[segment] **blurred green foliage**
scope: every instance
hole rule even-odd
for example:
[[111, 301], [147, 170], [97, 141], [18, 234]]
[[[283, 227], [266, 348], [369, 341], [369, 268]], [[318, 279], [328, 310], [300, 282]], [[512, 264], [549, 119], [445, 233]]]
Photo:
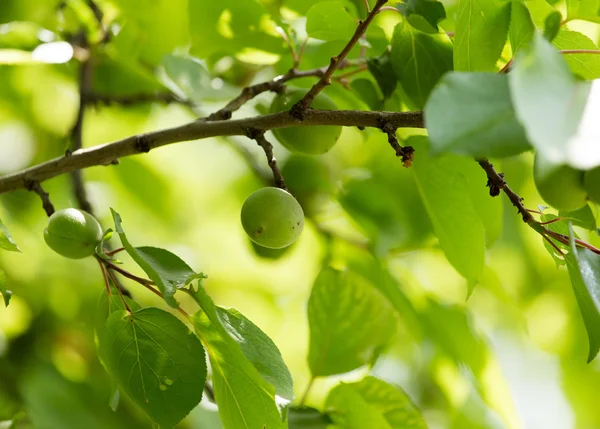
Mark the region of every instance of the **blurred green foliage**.
[[[600, 372], [598, 360], [586, 364], [589, 340], [566, 267], [558, 267], [539, 236], [525, 225], [505, 197], [488, 197], [485, 172], [463, 155], [430, 156], [422, 130], [400, 130], [397, 136], [417, 149], [414, 168], [403, 169], [380, 130], [345, 128], [335, 148], [316, 159], [291, 155], [268, 133], [291, 190], [306, 210], [307, 220], [302, 237], [291, 247], [275, 254], [255, 247], [244, 233], [238, 217], [246, 196], [263, 186], [268, 167], [261, 151], [251, 140], [218, 138], [178, 144], [82, 172], [91, 203], [104, 228], [112, 227], [111, 206], [124, 217], [129, 239], [137, 244], [166, 248], [178, 254], [194, 270], [208, 274], [204, 288], [217, 304], [237, 309], [274, 340], [293, 378], [297, 406], [309, 382], [313, 386], [304, 403], [323, 412], [327, 406], [339, 410], [334, 419], [306, 409], [289, 411], [290, 428], [352, 427], [343, 423], [355, 413], [384, 412], [369, 402], [365, 389], [378, 378], [405, 389], [385, 392], [411, 409], [417, 405], [430, 428], [501, 428], [588, 429], [600, 426], [596, 401]], [[364, 1], [274, 0], [162, 0], [153, 2], [98, 0], [110, 42], [93, 47], [93, 92], [108, 96], [171, 92], [193, 103], [91, 104], [85, 114], [83, 142], [87, 148], [143, 132], [182, 124], [221, 108], [246, 85], [270, 79], [292, 67], [292, 58], [276, 27], [281, 26], [298, 50], [310, 33], [300, 68], [324, 67], [353, 33], [349, 25], [365, 15]], [[0, 196], [0, 242], [12, 247], [2, 228], [4, 224], [23, 253], [0, 251], [0, 265], [7, 279], [0, 292], [13, 291], [9, 307], [0, 306], [0, 426], [31, 429], [152, 428], [147, 416], [123, 394], [113, 412], [114, 388], [97, 355], [94, 333], [98, 306], [105, 294], [101, 273], [95, 260], [65, 260], [44, 245], [43, 234], [47, 219], [34, 192], [18, 191]], [[2, 0], [0, 4], [0, 174], [4, 175], [64, 154], [78, 108], [78, 57], [55, 64], [36, 60], [36, 48], [58, 41], [74, 42], [81, 33], [96, 42], [102, 31], [86, 1]], [[452, 68], [452, 44], [446, 34], [426, 34], [401, 21], [398, 13], [382, 13], [349, 58], [377, 58], [381, 73], [362, 71], [347, 88], [338, 81], [324, 91], [342, 109], [422, 107], [440, 76]], [[324, 265], [349, 270], [367, 296], [386, 305], [361, 310], [365, 329], [375, 327], [382, 343], [352, 364], [350, 373], [311, 380], [309, 350], [319, 342], [309, 334], [311, 287]], [[557, 7], [575, 19], [599, 20], [589, 1], [548, 3], [536, 0], [515, 4], [525, 36], [512, 28], [509, 33], [513, 49], [531, 38], [533, 22], [542, 30], [545, 17]], [[530, 209], [543, 202], [532, 180], [533, 155], [529, 152], [493, 161]], [[553, 43], [561, 49], [597, 49], [598, 27], [579, 22], [559, 31]], [[215, 405], [205, 399], [178, 428], [221, 429]], [[68, 176], [60, 176], [43, 183], [57, 209], [77, 206]], [[572, 72], [585, 79], [599, 78], [598, 58], [574, 56], [567, 61]], [[360, 290], [327, 305], [348, 312], [370, 305]], [[234, 117], [263, 114], [274, 96], [265, 92], [243, 107]], [[137, 302], [169, 310], [163, 301], [138, 285], [126, 283]], [[440, 28], [452, 32], [466, 17], [455, 18], [458, 2], [448, 1]], [[509, 60], [510, 47], [496, 45], [481, 59], [486, 69], [493, 69], [499, 57]], [[339, 313], [336, 327], [350, 330], [337, 334], [359, 342], [370, 336], [342, 325], [353, 317]], [[344, 16], [335, 26], [323, 28], [320, 9]], [[596, 231], [576, 228], [579, 237], [600, 246]], [[597, 206], [585, 210], [587, 228], [596, 224]], [[395, 69], [406, 87], [383, 83]], [[179, 302], [189, 313], [196, 310], [192, 299], [184, 295]], [[315, 78], [293, 80], [292, 87], [309, 88]], [[412, 57], [431, 65], [421, 75]], [[389, 60], [384, 55], [392, 38], [398, 40]], [[475, 64], [457, 61], [455, 50], [454, 64], [471, 71]], [[135, 267], [130, 257], [119, 254], [126, 267]], [[394, 428], [394, 414], [385, 414], [385, 423]], [[427, 57], [430, 49], [439, 50], [436, 57]], [[418, 45], [403, 42], [414, 36]], [[502, 26], [508, 12], [501, 10]]]

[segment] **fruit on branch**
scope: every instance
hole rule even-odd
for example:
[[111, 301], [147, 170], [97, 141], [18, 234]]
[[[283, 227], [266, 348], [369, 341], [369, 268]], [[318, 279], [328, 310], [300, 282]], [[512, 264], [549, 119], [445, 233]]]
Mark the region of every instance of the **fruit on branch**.
[[266, 187], [251, 194], [242, 205], [241, 218], [242, 225], [251, 240], [264, 247], [278, 249], [286, 247], [293, 243], [301, 234], [304, 224], [304, 214], [300, 205], [292, 195], [280, 188]]
[[584, 187], [590, 198], [595, 204], [600, 204], [600, 167], [597, 167], [584, 173]]
[[47, 227], [44, 232], [44, 238], [48, 246], [54, 251], [67, 258], [76, 259], [84, 258], [93, 254], [96, 246], [101, 240], [103, 235], [102, 229], [99, 223], [93, 216], [86, 212], [73, 208], [69, 208], [57, 211], [50, 216]]
[[537, 153], [534, 162], [534, 182], [539, 193], [548, 204], [557, 209], [563, 211], [571, 211], [579, 209], [587, 203], [587, 193], [584, 187], [584, 172], [577, 170], [565, 165], [558, 165], [552, 164], [543, 158]]
[[[335, 144], [338, 140], [342, 131], [342, 126], [313, 126], [309, 127], [293, 127], [277, 129], [273, 130], [273, 134], [284, 147], [293, 152], [315, 155], [323, 154], [329, 151]], [[277, 95], [273, 101], [270, 108], [270, 113], [275, 113], [291, 109], [295, 103], [302, 99], [306, 92], [305, 90], [295, 89], [287, 89], [284, 93]], [[311, 106], [314, 110], [336, 110], [337, 106], [329, 97], [321, 93], [316, 97]]]
[[318, 214], [322, 209], [327, 200], [335, 191], [335, 184], [336, 178], [333, 170], [329, 164], [322, 158], [302, 155], [292, 155], [286, 161], [281, 171], [285, 179], [287, 187], [296, 198], [301, 205], [305, 213], [309, 216]]

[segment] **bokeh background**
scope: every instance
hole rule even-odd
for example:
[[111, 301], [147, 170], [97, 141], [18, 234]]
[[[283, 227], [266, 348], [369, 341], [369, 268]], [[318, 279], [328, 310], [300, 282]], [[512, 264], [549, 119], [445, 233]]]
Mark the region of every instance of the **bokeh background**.
[[[208, 275], [204, 287], [218, 304], [238, 309], [274, 339], [294, 377], [296, 393], [301, 396], [309, 380], [307, 359], [309, 335], [306, 307], [313, 282], [325, 257], [342, 267], [350, 261], [382, 260], [403, 296], [417, 312], [398, 316], [399, 332], [375, 365], [346, 375], [317, 380], [306, 403], [319, 409], [329, 389], [341, 380], [356, 380], [369, 372], [405, 389], [422, 411], [431, 428], [600, 429], [600, 412], [597, 406], [600, 366], [597, 360], [587, 365], [587, 336], [565, 268], [557, 266], [538, 235], [528, 228], [504, 197], [497, 198], [494, 215], [500, 220], [496, 240], [487, 248], [485, 276], [467, 300], [468, 283], [453, 269], [440, 249], [410, 169], [403, 168], [380, 131], [346, 129], [332, 151], [315, 159], [292, 156], [271, 137], [290, 188], [302, 197], [308, 219], [301, 239], [280, 255], [260, 254], [246, 237], [239, 221], [240, 206], [249, 194], [264, 185], [269, 172], [260, 148], [245, 138], [222, 138], [180, 143], [121, 160], [118, 166], [88, 168], [83, 174], [93, 210], [105, 228], [111, 227], [110, 206], [118, 210], [132, 244], [164, 247], [180, 255], [191, 267]], [[67, 260], [52, 252], [42, 241], [47, 219], [36, 194], [19, 191], [0, 196], [0, 217], [24, 253], [0, 252], [0, 264], [14, 293], [9, 307], [0, 306], [0, 421], [26, 415], [17, 427], [56, 428], [150, 428], [150, 421], [124, 397], [115, 413], [108, 406], [111, 384], [96, 356], [93, 328], [96, 305], [105, 288], [95, 260]], [[86, 148], [143, 132], [182, 124], [220, 108], [245, 85], [268, 79], [288, 69], [292, 62], [282, 41], [269, 32], [270, 48], [253, 46], [253, 37], [230, 39], [213, 25], [205, 31], [219, 35], [204, 44], [191, 43], [199, 60], [186, 56], [190, 46], [173, 50], [180, 40], [161, 41], [182, 18], [175, 11], [179, 2], [156, 1], [143, 13], [135, 1], [97, 1], [123, 29], [111, 46], [98, 48], [93, 87], [98, 93], [123, 95], [171, 90], [195, 103], [193, 108], [177, 103], [142, 103], [130, 106], [97, 104], [86, 111], [83, 135]], [[7, 174], [64, 154], [78, 108], [77, 59], [60, 60], [61, 50], [50, 50], [50, 61], [24, 55], [42, 44], [66, 39], [83, 24], [73, 5], [59, 8], [57, 0], [0, 0], [0, 174]], [[532, 153], [493, 162], [531, 209], [543, 203], [532, 182]], [[279, 11], [302, 41], [303, 15], [313, 2], [262, 1], [266, 11]], [[322, 66], [344, 43], [309, 41], [302, 68]], [[179, 427], [211, 429], [220, 427], [214, 405], [203, 401]], [[68, 175], [43, 183], [57, 208], [76, 206]], [[368, 55], [380, 55], [398, 17], [382, 13], [373, 32]], [[354, 89], [337, 84], [326, 90], [341, 108], [369, 108]], [[229, 7], [232, 32], [251, 1], [197, 2], [200, 8]], [[273, 96], [264, 93], [233, 116], [244, 117], [265, 112]], [[136, 284], [124, 283], [142, 304], [165, 307], [158, 299]], [[598, 41], [595, 25], [579, 23], [577, 28]], [[548, 3], [534, 0], [527, 5], [541, 17]], [[592, 244], [600, 244], [596, 233], [578, 232]], [[315, 79], [301, 79], [293, 84], [307, 88]], [[393, 109], [402, 102], [391, 99], [385, 107]], [[183, 306], [193, 311], [193, 304], [181, 296]], [[356, 14], [363, 13], [361, 1], [355, 1]], [[126, 256], [121, 257], [127, 267], [137, 272]], [[419, 131], [400, 131], [403, 139]], [[451, 32], [452, 18], [441, 24]], [[157, 25], [155, 34], [144, 33], [145, 29]], [[485, 174], [481, 170], [481, 188], [485, 191]], [[371, 79], [366, 72], [355, 78]]]

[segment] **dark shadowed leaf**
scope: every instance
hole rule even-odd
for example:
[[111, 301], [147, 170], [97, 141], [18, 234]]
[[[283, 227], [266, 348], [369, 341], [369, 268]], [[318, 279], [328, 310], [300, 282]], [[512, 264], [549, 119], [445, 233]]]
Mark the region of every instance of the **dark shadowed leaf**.
[[397, 4], [396, 7], [402, 16], [403, 15], [413, 27], [421, 31], [429, 33], [436, 33], [439, 31], [438, 24], [440, 21], [446, 18], [446, 12], [444, 6], [441, 2], [430, 0], [407, 0]]
[[331, 268], [324, 268], [315, 281], [308, 304], [308, 314], [310, 333], [310, 341], [308, 362], [313, 376], [324, 376], [348, 372], [371, 362], [396, 333], [397, 325], [395, 314], [388, 302], [366, 279], [352, 272], [335, 270]]
[[515, 155], [531, 149], [523, 128], [517, 120], [511, 99], [507, 76], [502, 74], [488, 73], [466, 73], [452, 72], [445, 75], [432, 93], [425, 109], [425, 121], [431, 144], [431, 148], [434, 153], [448, 152], [479, 157], [502, 157]]
[[332, 420], [328, 415], [322, 414], [319, 410], [309, 407], [290, 407], [288, 415], [288, 419], [289, 429], [326, 429], [331, 428]]
[[585, 206], [575, 211], [569, 212], [565, 212], [563, 211], [559, 212], [559, 216], [563, 218], [568, 222], [570, 221], [574, 226], [578, 226], [592, 231], [596, 229], [596, 219], [589, 204], [586, 204]]
[[569, 274], [573, 288], [588, 335], [589, 343], [588, 363], [594, 359], [600, 349], [600, 256], [590, 250], [583, 248], [577, 248], [575, 244], [575, 236], [571, 226], [570, 228], [571, 251], [567, 254], [566, 258]]
[[544, 30], [543, 35], [545, 39], [552, 42], [557, 35], [560, 29], [562, 21], [563, 21], [561, 13], [558, 11], [554, 11], [549, 14], [546, 18], [544, 22]]
[[173, 427], [182, 419], [200, 402], [207, 373], [204, 350], [199, 340], [181, 321], [171, 314], [157, 308], [144, 308], [130, 313], [126, 311], [116, 311], [109, 316], [104, 333], [100, 336], [99, 347], [102, 348], [106, 366], [123, 391], [158, 424], [165, 427]]
[[397, 86], [398, 81], [391, 62], [390, 54], [387, 51], [385, 54], [379, 57], [368, 60], [368, 68], [378, 84], [382, 92], [385, 99], [389, 98], [394, 92]]

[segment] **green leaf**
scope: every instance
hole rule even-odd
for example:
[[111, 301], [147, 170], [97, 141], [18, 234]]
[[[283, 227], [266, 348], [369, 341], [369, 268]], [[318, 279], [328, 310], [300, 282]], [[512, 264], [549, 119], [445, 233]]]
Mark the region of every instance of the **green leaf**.
[[164, 55], [172, 52], [177, 47], [184, 46], [189, 42], [188, 19], [188, 0], [155, 0], [149, 3], [138, 0], [119, 0], [118, 5], [121, 12], [121, 19], [126, 22], [121, 27], [119, 32], [111, 41], [120, 51], [130, 56], [139, 58], [144, 62], [152, 64], [158, 64]]
[[438, 23], [442, 20], [446, 18], [446, 12], [443, 4], [440, 2], [432, 0], [407, 0], [401, 3], [397, 3], [396, 7], [400, 14], [405, 17], [410, 24], [416, 29], [428, 33], [439, 33]]
[[96, 245], [95, 250], [95, 254], [102, 259], [115, 263], [119, 264], [122, 262], [108, 255], [105, 250], [105, 242], [111, 239], [113, 234], [113, 229], [107, 229], [104, 233], [102, 238], [100, 242]]
[[7, 289], [6, 284], [6, 276], [4, 271], [0, 269], [0, 295], [1, 293], [4, 301], [5, 307], [8, 307], [10, 300], [12, 296], [12, 291]]
[[396, 89], [398, 82], [397, 78], [392, 66], [390, 54], [388, 51], [380, 57], [373, 58], [368, 60], [368, 69], [375, 79], [381, 90], [385, 99], [390, 98]]
[[452, 70], [452, 45], [445, 33], [427, 34], [413, 28], [405, 22], [400, 22], [395, 27], [391, 43], [391, 62], [399, 82], [407, 96], [417, 109], [422, 109], [425, 105], [430, 93], [444, 73]]
[[278, 396], [290, 402], [294, 399], [293, 382], [292, 377], [283, 359], [279, 350], [275, 344], [263, 331], [235, 309], [231, 309], [217, 308], [217, 313], [221, 322], [230, 335], [239, 345], [246, 358], [251, 362], [262, 377], [268, 382], [273, 385]]
[[332, 1], [327, 1], [319, 2], [309, 9], [306, 15], [306, 30], [308, 35], [313, 38], [327, 41], [336, 40], [342, 40], [346, 41], [350, 39], [356, 30], [357, 23], [348, 11], [345, 2], [337, 0]]
[[113, 312], [107, 320], [105, 331], [100, 338], [100, 347], [105, 349], [103, 354], [110, 373], [118, 382], [121, 389], [160, 426], [173, 427], [181, 420], [200, 402], [207, 374], [204, 350], [199, 340], [181, 321], [171, 314], [157, 308], [145, 308], [131, 313], [124, 311]]
[[524, 46], [528, 45], [531, 41], [536, 31], [536, 28], [528, 8], [523, 1], [513, 0], [512, 4], [511, 17], [509, 28], [509, 39], [513, 53], [517, 52]]
[[568, 270], [575, 296], [579, 306], [588, 335], [589, 345], [588, 363], [594, 359], [600, 349], [600, 256], [588, 249], [582, 248], [577, 248], [572, 226], [569, 233], [571, 245], [571, 252], [567, 254], [566, 258]]
[[567, 12], [567, 18], [570, 20], [579, 19], [599, 23], [600, 21], [600, 0], [566, 0]]
[[289, 429], [327, 429], [332, 427], [330, 425], [332, 422], [331, 418], [327, 415], [320, 412], [316, 409], [309, 407], [304, 407], [300, 408], [296, 407], [290, 407], [288, 417]]
[[458, 71], [496, 71], [496, 64], [501, 54], [507, 38], [509, 26], [511, 9], [511, 2], [500, 0], [459, 0], [455, 37], [454, 60], [454, 68]]
[[570, 221], [574, 226], [578, 226], [592, 231], [596, 230], [596, 219], [589, 204], [586, 204], [585, 206], [575, 211], [569, 212], [565, 212], [563, 211], [559, 212], [559, 217], [565, 218], [566, 221]]
[[[585, 80], [592, 80], [600, 77], [600, 55], [590, 54], [567, 54], [562, 56], [573, 73], [581, 78]], [[561, 29], [553, 41], [554, 46], [560, 50], [598, 50], [597, 46], [590, 38], [583, 34], [578, 32]]]
[[408, 142], [414, 146], [419, 145], [421, 149], [417, 148], [419, 155], [415, 160], [412, 170], [428, 214], [432, 222], [441, 247], [449, 261], [459, 273], [473, 285], [480, 279], [483, 273], [485, 249], [485, 232], [484, 225], [473, 202], [469, 188], [469, 181], [462, 169], [464, 165], [464, 158], [451, 155], [433, 158], [427, 155], [426, 142], [426, 137], [413, 137]]
[[175, 300], [174, 295], [177, 289], [188, 284], [193, 280], [205, 278], [204, 274], [195, 272], [182, 260], [176, 255], [164, 249], [152, 247], [133, 247], [129, 242], [122, 228], [121, 219], [120, 215], [111, 208], [116, 230], [120, 237], [123, 246], [132, 259], [143, 269], [150, 278], [158, 287], [167, 303], [174, 308], [178, 307], [177, 301]]
[[308, 305], [308, 315], [310, 334], [310, 341], [308, 362], [313, 376], [325, 376], [348, 372], [372, 362], [381, 350], [390, 340], [396, 332], [397, 324], [395, 314], [386, 299], [367, 280], [352, 272], [335, 270], [331, 268], [325, 268], [320, 273], [314, 283]]
[[365, 78], [361, 78], [359, 79], [355, 79], [350, 83], [350, 87], [368, 107], [372, 110], [376, 110], [381, 109], [383, 103], [383, 99], [381, 95], [379, 90], [373, 81]]
[[544, 22], [544, 30], [543, 35], [546, 40], [551, 41], [555, 38], [559, 31], [561, 26], [562, 21], [563, 21], [561, 13], [558, 11], [552, 11], [546, 18]]
[[531, 149], [523, 128], [517, 120], [511, 99], [507, 76], [503, 74], [489, 73], [468, 73], [452, 72], [445, 75], [432, 93], [425, 108], [425, 121], [431, 144], [431, 148], [434, 153], [443, 153], [448, 152], [479, 157], [502, 157], [515, 155]]
[[187, 15], [189, 19], [189, 25], [191, 37], [191, 54], [201, 59], [216, 55], [220, 56], [238, 54], [244, 51], [260, 52], [278, 55], [286, 52], [287, 48], [281, 38], [275, 30], [275, 24], [270, 18], [270, 14], [258, 0], [221, 0], [217, 1], [195, 0], [189, 0]]
[[[600, 159], [596, 149], [597, 143], [593, 136], [595, 132], [595, 119], [593, 105], [586, 108], [586, 104], [591, 104], [592, 100], [588, 100], [591, 86], [586, 82], [576, 82], [561, 54], [546, 40], [538, 34], [530, 50], [521, 50], [509, 75], [511, 94], [517, 117], [525, 128], [529, 141], [543, 157], [556, 164], [567, 164], [575, 168], [588, 169], [595, 166]], [[587, 115], [582, 123], [584, 108]]]
[[[551, 231], [568, 236], [569, 234], [568, 220], [560, 220], [554, 222], [548, 223], [544, 225], [545, 228]], [[562, 254], [557, 251], [548, 241], [542, 238], [544, 246], [555, 262], [557, 266], [564, 265], [565, 261]], [[556, 215], [543, 213], [540, 217], [541, 222], [547, 222], [552, 221], [558, 218]], [[558, 241], [552, 238], [550, 238], [556, 247], [564, 251], [569, 249], [569, 246]]]
[[202, 310], [193, 316], [193, 323], [198, 335], [202, 340], [209, 354], [211, 365], [215, 398], [219, 408], [219, 412], [224, 429], [261, 429], [265, 428], [274, 429], [283, 429], [287, 426], [278, 409], [275, 398], [275, 388], [264, 379], [253, 365], [246, 357], [240, 347], [223, 325], [213, 302], [200, 286], [194, 296]]
[[420, 412], [405, 392], [400, 389], [374, 377], [368, 376], [359, 382], [347, 384], [343, 383], [335, 387], [330, 393], [326, 402], [326, 408], [330, 410], [332, 418], [337, 427], [341, 429], [378, 429], [382, 428], [399, 429], [427, 429], [427, 426]]
[[21, 252], [21, 250], [13, 239], [10, 233], [0, 219], [0, 248], [8, 251]]

